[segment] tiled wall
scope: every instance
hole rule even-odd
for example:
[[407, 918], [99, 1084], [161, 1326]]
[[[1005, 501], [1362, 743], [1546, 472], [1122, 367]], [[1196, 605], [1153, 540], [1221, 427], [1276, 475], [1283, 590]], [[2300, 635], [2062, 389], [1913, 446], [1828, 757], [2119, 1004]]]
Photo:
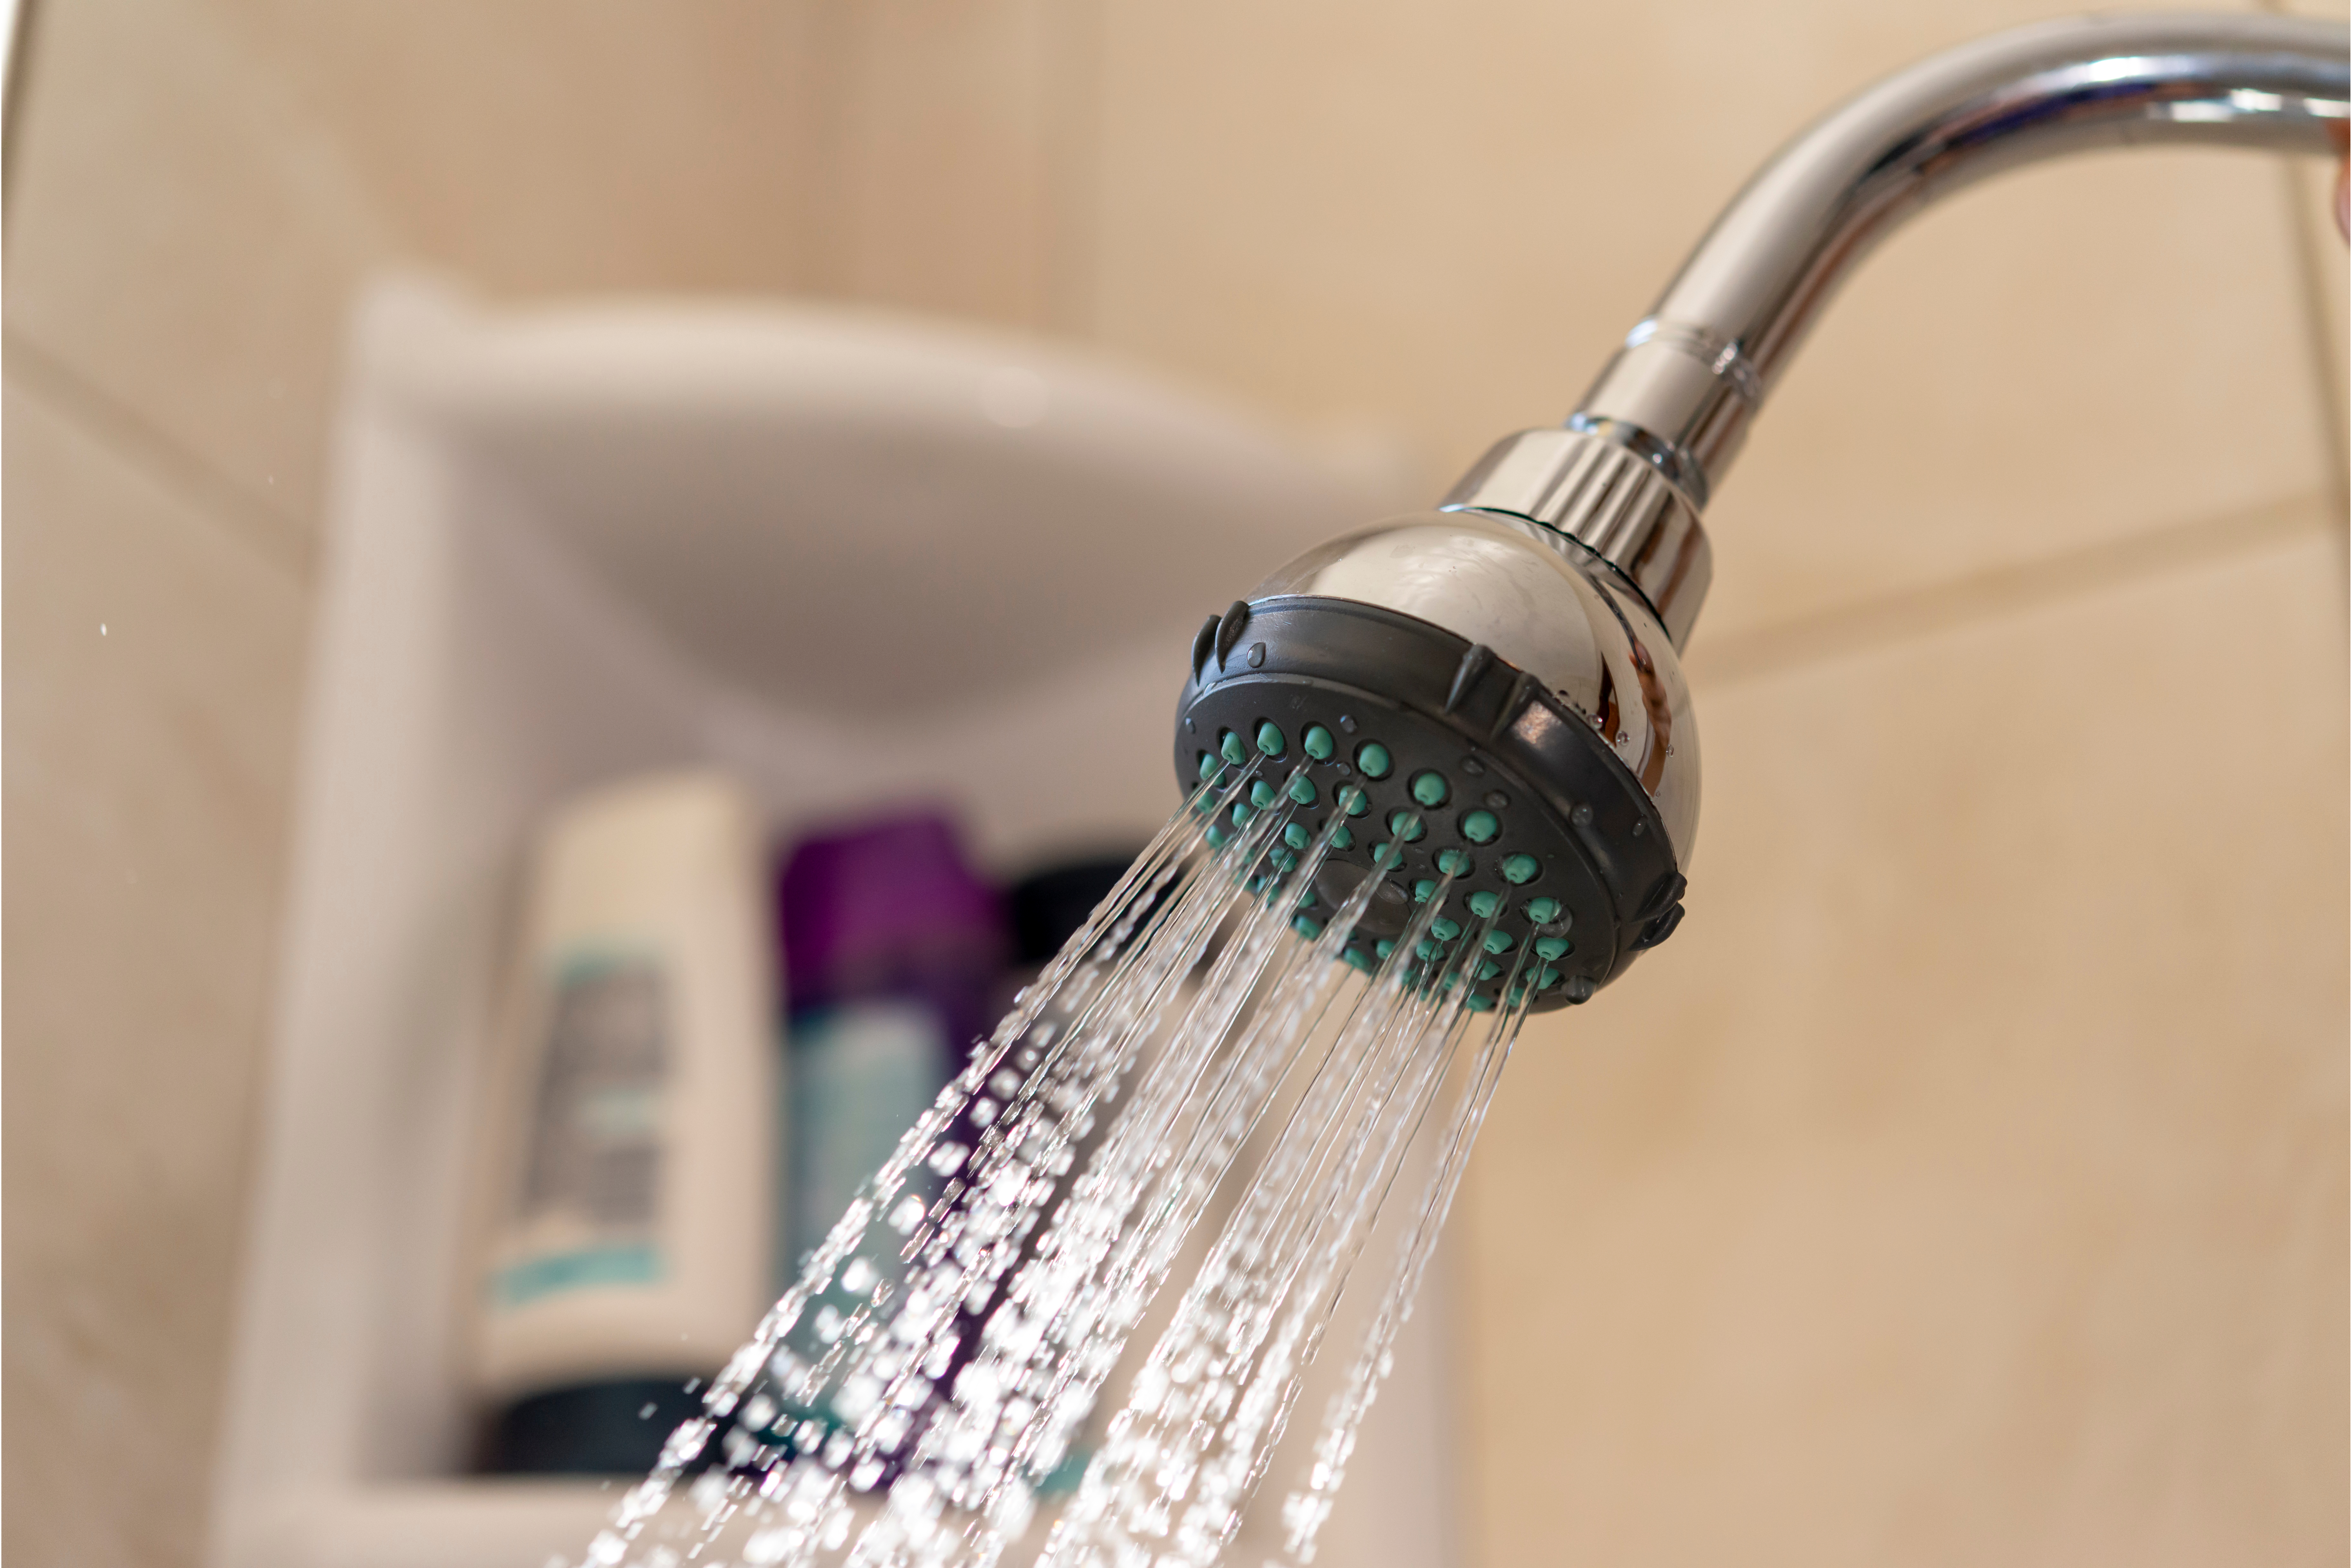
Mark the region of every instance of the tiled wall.
[[[1710, 516], [1719, 583], [1693, 648], [1709, 797], [1685, 931], [1592, 1006], [1530, 1031], [1506, 1081], [1462, 1219], [1466, 1563], [2340, 1562], [2347, 1547], [2345, 258], [2311, 175], [2220, 153], [2162, 153], [2050, 167], [1969, 193], [1892, 241], [1828, 317]], [[351, 289], [375, 265], [422, 260], [503, 297], [613, 288], [816, 293], [978, 316], [1082, 337], [1441, 482], [1497, 434], [1556, 418], [1718, 204], [1775, 142], [1854, 82], [1932, 47], [2053, 9], [2019, 1], [1574, 4], [1076, 0], [39, 0], [9, 159], [6, 273], [6, 1549], [26, 1563], [186, 1563], [195, 1558], [254, 1125], [329, 404]]]

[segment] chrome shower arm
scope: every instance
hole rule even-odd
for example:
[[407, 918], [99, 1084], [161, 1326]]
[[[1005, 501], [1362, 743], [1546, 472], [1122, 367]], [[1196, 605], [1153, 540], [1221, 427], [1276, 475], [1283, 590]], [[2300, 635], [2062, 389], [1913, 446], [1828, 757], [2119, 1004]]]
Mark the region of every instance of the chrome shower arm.
[[[1396, 933], [1412, 899], [1461, 897], [1479, 918], [1517, 921], [1490, 951], [1536, 953], [1535, 1006], [1580, 1002], [1677, 930], [1699, 807], [1698, 738], [1680, 658], [1712, 574], [1700, 511], [1760, 401], [1845, 271], [1900, 219], [1948, 190], [2013, 164], [2088, 147], [2178, 140], [2326, 153], [2343, 145], [2352, 38], [2343, 26], [2269, 17], [2173, 16], [2066, 21], [2014, 31], [1933, 58], [1868, 89], [1785, 147], [1735, 199], [1564, 427], [1522, 432], [1496, 444], [1433, 512], [1397, 518], [1307, 551], [1200, 627], [1179, 709], [1174, 763], [1184, 784], [1300, 747], [1291, 805], [1364, 816], [1364, 843], [1332, 836], [1331, 874], [1298, 909], [1338, 907], [1376, 872], [1391, 876]], [[1372, 929], [1372, 947], [1348, 950], [1359, 968], [1433, 960], [1439, 946]], [[1490, 1007], [1526, 1000], [1497, 962], [1478, 970]], [[1282, 799], [1262, 780], [1234, 826]]]
[[1737, 452], [1749, 421], [1829, 297], [1859, 258], [1905, 218], [1937, 198], [2001, 169], [2082, 150], [2138, 143], [2219, 143], [2308, 154], [2341, 152], [2347, 108], [2347, 28], [2340, 24], [2273, 16], [2179, 14], [2074, 18], [2018, 28], [1942, 53], [1876, 83], [1802, 132], [1759, 172], [1711, 227], [1651, 312], [1633, 329], [1569, 422], [1646, 458], [1700, 508]]

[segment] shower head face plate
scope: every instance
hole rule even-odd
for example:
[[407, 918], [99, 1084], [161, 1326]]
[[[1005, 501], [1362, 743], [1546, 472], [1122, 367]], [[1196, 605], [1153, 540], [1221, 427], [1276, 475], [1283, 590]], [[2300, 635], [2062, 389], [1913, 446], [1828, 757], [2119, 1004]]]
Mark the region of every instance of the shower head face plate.
[[[1454, 873], [1447, 906], [1465, 928], [1496, 906], [1502, 944], [1478, 993], [1495, 1001], [1524, 949], [1524, 975], [1539, 983], [1538, 1011], [1581, 1001], [1675, 929], [1684, 883], [1664, 817], [1586, 714], [1488, 647], [1416, 616], [1349, 599], [1288, 595], [1240, 605], [1204, 626], [1178, 710], [1175, 765], [1188, 787], [1240, 755], [1276, 794], [1274, 805], [1311, 835], [1342, 812], [1349, 831], [1316, 881], [1310, 915], [1338, 908], [1403, 827], [1402, 853], [1359, 928], [1360, 965], [1375, 960], [1374, 943], [1403, 931], [1414, 900]], [[1297, 794], [1282, 794], [1298, 769]]]

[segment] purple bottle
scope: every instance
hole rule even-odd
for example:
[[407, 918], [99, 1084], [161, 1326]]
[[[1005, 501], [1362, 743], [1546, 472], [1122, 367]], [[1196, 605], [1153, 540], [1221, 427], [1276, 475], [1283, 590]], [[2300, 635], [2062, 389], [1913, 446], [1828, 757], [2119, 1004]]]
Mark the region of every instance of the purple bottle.
[[968, 865], [950, 821], [935, 813], [912, 813], [804, 839], [789, 854], [776, 883], [787, 998], [781, 1242], [777, 1261], [780, 1290], [796, 1276], [801, 1259], [821, 1242], [864, 1180], [880, 1166], [991, 1025], [992, 989], [1009, 947], [1001, 898]]

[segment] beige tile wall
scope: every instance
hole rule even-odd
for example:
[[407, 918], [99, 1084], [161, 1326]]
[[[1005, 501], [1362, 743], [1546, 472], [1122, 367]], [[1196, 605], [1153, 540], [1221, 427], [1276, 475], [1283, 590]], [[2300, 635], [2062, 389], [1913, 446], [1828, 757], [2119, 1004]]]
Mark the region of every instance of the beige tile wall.
[[415, 0], [315, 5], [295, 0], [208, 0], [212, 25], [269, 77], [280, 98], [333, 142], [351, 176], [399, 226], [403, 247], [484, 289], [504, 293], [651, 289], [774, 290], [791, 287], [805, 271], [812, 240], [803, 216], [820, 158], [826, 79], [812, 69], [823, 7], [807, 0], [696, 0], [683, 6], [627, 0]]
[[5, 350], [5, 1342], [0, 1396], [8, 1432], [0, 1552], [26, 1564], [178, 1565], [197, 1560], [223, 1385], [280, 891], [316, 507], [337, 337], [352, 285], [384, 249], [387, 226], [319, 128], [289, 112], [276, 84], [203, 10], [170, 0], [40, 5], [10, 131]]
[[112, 439], [43, 378], [10, 365], [5, 379], [6, 860], [5, 1139], [7, 1552], [21, 1563], [158, 1563], [187, 1560], [185, 1533], [201, 1516], [231, 1307], [226, 1286], [242, 1218], [264, 988], [275, 940], [294, 709], [300, 680], [306, 605], [299, 581], [182, 489], [134, 443]]
[[[1967, 195], [1888, 245], [1826, 321], [1712, 514], [1720, 585], [1693, 648], [1710, 795], [1686, 931], [1591, 1008], [1530, 1034], [1506, 1083], [1464, 1214], [1467, 1562], [2341, 1561], [2345, 1548], [2345, 258], [2309, 176], [2219, 154], [2158, 154], [2037, 171]], [[192, 1563], [216, 1404], [269, 971], [309, 574], [341, 321], [355, 282], [389, 259], [426, 263], [502, 296], [616, 288], [813, 292], [1068, 331], [1442, 483], [1495, 435], [1557, 418], [1722, 198], [1785, 132], [1858, 80], [1939, 45], [2050, 10], [2021, 0], [1614, 6], [1021, 0], [41, 0], [11, 154], [6, 252], [6, 1411], [5, 1547], [28, 1563]]]
[[2342, 1555], [2346, 1499], [2344, 593], [2327, 514], [2311, 505], [2238, 552], [2114, 579], [1754, 675], [1711, 679], [1699, 695], [1710, 800], [1684, 930], [1600, 1000], [1522, 1040], [1487, 1131], [1469, 1226], [1479, 1275], [1469, 1345], [1481, 1563], [2318, 1562]]
[[200, 468], [222, 515], [290, 570], [305, 573], [325, 458], [324, 435], [342, 317], [354, 282], [389, 248], [389, 223], [321, 128], [292, 112], [280, 85], [199, 6], [176, 0], [86, 0], [33, 8], [7, 195], [6, 328], [11, 353], [36, 357], [111, 411], [127, 437]]

